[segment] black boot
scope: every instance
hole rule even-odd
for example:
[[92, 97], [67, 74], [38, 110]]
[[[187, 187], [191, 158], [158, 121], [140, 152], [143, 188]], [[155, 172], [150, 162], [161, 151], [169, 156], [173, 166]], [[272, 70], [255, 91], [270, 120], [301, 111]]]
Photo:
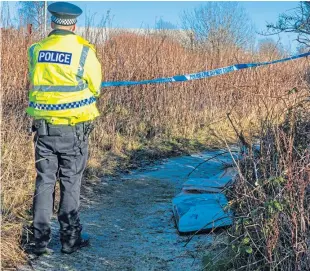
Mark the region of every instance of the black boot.
[[33, 251], [34, 254], [38, 256], [40, 256], [44, 254], [49, 254], [53, 253], [53, 250], [47, 248], [48, 242], [49, 244], [50, 239], [47, 241], [35, 240], [35, 245]]
[[40, 256], [46, 254], [52, 254], [54, 251], [53, 250], [46, 247], [47, 246], [43, 247], [38, 247], [36, 245], [33, 251], [34, 254], [38, 256]]
[[89, 238], [89, 237], [84, 235], [83, 237], [81, 236], [80, 235], [78, 239], [74, 238], [69, 238], [71, 239], [64, 241], [66, 242], [62, 242], [62, 247], [61, 252], [66, 254], [70, 254], [82, 248], [83, 247], [89, 246], [90, 243]]
[[33, 253], [38, 256], [45, 254], [48, 254], [53, 251], [51, 249], [50, 251], [47, 247], [51, 239], [50, 237], [51, 233], [50, 229], [48, 228], [43, 231], [41, 230], [37, 230], [37, 229], [33, 227], [34, 236], [34, 243], [35, 245], [33, 249]]

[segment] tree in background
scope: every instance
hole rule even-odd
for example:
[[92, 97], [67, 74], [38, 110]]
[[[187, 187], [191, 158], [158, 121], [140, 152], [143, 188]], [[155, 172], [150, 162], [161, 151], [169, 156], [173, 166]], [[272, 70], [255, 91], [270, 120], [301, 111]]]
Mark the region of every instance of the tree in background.
[[284, 56], [284, 50], [282, 45], [279, 41], [277, 42], [271, 38], [267, 38], [260, 40], [258, 43], [258, 52], [263, 55], [267, 56], [269, 58], [279, 58]]
[[166, 21], [161, 18], [160, 19], [156, 21], [155, 25], [155, 29], [159, 29], [159, 30], [163, 29], [167, 29], [171, 30], [173, 29], [177, 29], [177, 26], [168, 21]]
[[271, 23], [267, 25], [268, 33], [272, 35], [282, 33], [297, 33], [297, 41], [302, 44], [306, 47], [310, 48], [310, 1], [305, 2], [300, 2], [297, 8], [293, 9], [288, 13], [284, 13], [279, 16], [278, 21], [274, 24]]
[[191, 11], [185, 11], [181, 17], [181, 21], [184, 29], [189, 31], [189, 37], [193, 46], [197, 47], [208, 48], [219, 50], [222, 48], [227, 48], [231, 46], [243, 47], [247, 47], [252, 43], [254, 35], [253, 28], [249, 19], [244, 9], [236, 2], [208, 2]]
[[44, 26], [45, 20], [45, 9], [44, 5], [45, 1], [20, 1], [18, 4], [18, 12], [21, 26], [24, 26], [28, 24], [32, 24], [33, 30], [41, 32], [43, 35], [45, 24]]

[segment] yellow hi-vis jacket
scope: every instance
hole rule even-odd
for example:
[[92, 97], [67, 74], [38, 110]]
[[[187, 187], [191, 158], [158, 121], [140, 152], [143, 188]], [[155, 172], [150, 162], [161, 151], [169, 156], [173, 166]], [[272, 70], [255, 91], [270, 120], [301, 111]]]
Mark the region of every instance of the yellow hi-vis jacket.
[[96, 56], [95, 49], [88, 41], [70, 31], [62, 30], [54, 30], [43, 40], [30, 46], [28, 51], [29, 63], [29, 75], [31, 86], [29, 93], [29, 105], [26, 112], [36, 119], [45, 119], [48, 123], [55, 124], [75, 125], [77, 123], [92, 120], [100, 115], [96, 106], [96, 97], [100, 96], [100, 91], [102, 79], [101, 70], [101, 66]]

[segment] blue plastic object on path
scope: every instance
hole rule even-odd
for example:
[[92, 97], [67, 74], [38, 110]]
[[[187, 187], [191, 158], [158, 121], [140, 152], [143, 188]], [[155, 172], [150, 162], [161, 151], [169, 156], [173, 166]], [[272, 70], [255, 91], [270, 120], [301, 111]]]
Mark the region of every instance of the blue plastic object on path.
[[233, 221], [233, 214], [230, 210], [226, 210], [228, 202], [227, 201], [226, 196], [220, 193], [214, 194], [180, 194], [174, 198], [172, 202], [174, 215], [179, 233], [189, 233], [199, 231], [209, 230], [213, 229], [232, 225]]

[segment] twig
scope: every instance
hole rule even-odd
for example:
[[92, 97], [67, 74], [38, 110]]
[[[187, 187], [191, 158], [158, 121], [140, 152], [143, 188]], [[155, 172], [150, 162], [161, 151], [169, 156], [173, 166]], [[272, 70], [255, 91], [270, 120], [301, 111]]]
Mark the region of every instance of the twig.
[[[199, 167], [203, 164], [217, 157], [225, 154], [230, 153], [229, 151], [225, 151], [225, 152], [220, 153], [210, 158], [206, 159], [202, 162], [197, 165], [187, 176], [189, 178], [192, 173]], [[238, 151], [231, 151], [231, 152], [235, 152], [238, 153]]]

